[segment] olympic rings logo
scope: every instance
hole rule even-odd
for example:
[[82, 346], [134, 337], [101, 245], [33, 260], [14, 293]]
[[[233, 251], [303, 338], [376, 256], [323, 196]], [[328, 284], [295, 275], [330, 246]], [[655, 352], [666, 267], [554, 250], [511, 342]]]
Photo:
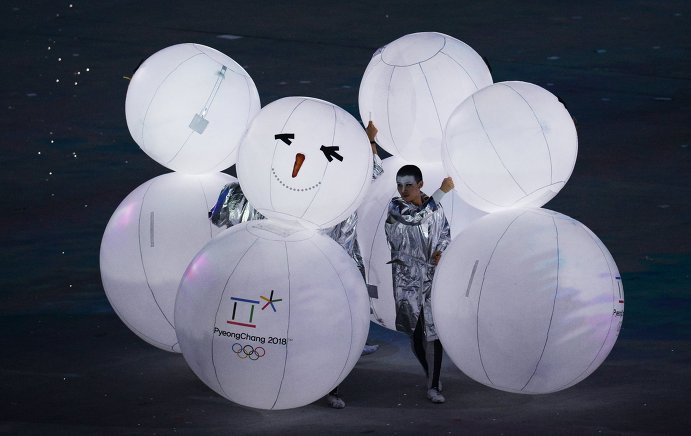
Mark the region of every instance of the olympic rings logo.
[[237, 354], [239, 358], [244, 359], [248, 358], [251, 360], [257, 360], [265, 355], [265, 349], [262, 347], [257, 347], [255, 348], [250, 345], [242, 345], [238, 343], [234, 343], [232, 346], [232, 350]]

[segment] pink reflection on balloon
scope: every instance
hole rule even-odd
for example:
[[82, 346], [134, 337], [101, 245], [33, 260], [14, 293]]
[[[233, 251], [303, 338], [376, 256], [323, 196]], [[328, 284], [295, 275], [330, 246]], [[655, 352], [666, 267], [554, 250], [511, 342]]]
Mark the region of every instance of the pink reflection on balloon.
[[188, 280], [196, 278], [199, 273], [205, 268], [208, 263], [207, 256], [202, 253], [195, 257], [190, 264], [183, 275], [183, 279]]
[[139, 211], [140, 205], [138, 201], [133, 201], [125, 206], [118, 209], [118, 215], [114, 218], [115, 227], [119, 229], [127, 228], [134, 217]]

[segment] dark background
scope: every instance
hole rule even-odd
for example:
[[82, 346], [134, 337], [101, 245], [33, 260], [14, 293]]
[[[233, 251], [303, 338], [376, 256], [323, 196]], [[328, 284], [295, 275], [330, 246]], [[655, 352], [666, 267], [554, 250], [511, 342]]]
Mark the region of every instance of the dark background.
[[[488, 434], [688, 434], [691, 393], [691, 301], [689, 275], [691, 271], [691, 167], [689, 163], [691, 136], [691, 4], [687, 1], [385, 1], [373, 2], [267, 1], [4, 1], [0, 7], [2, 67], [0, 84], [2, 252], [0, 291], [0, 434], [303, 434], [307, 433]], [[98, 261], [99, 245], [107, 221], [122, 199], [139, 184], [168, 171], [147, 157], [130, 138], [123, 111], [128, 80], [142, 59], [169, 45], [192, 41], [218, 49], [242, 64], [257, 85], [263, 106], [285, 96], [302, 95], [326, 99], [356, 115], [359, 82], [373, 51], [401, 36], [418, 31], [441, 31], [464, 41], [490, 61], [494, 81], [519, 80], [539, 84], [562, 98], [577, 121], [580, 151], [573, 175], [561, 193], [545, 206], [581, 221], [603, 240], [619, 266], [626, 294], [626, 314], [619, 340], [603, 365], [585, 381], [563, 392], [529, 397], [492, 390], [467, 378], [446, 359], [444, 368], [446, 405], [433, 405], [424, 398], [423, 379], [404, 336], [374, 326], [369, 337], [381, 346], [377, 353], [363, 357], [341, 387], [348, 408], [332, 411], [321, 401], [290, 411], [261, 411], [238, 406], [211, 392], [187, 367], [182, 357], [150, 347], [127, 329], [110, 309], [101, 284]]]

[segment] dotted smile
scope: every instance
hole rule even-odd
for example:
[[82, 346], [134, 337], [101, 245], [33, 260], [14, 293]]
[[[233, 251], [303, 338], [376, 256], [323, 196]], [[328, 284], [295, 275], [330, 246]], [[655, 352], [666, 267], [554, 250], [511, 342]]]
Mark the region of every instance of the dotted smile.
[[274, 168], [272, 166], [272, 174], [275, 179], [284, 187], [292, 191], [297, 191], [301, 192], [313, 190], [321, 185], [321, 181], [317, 182], [315, 185], [305, 188], [296, 188], [289, 185], [284, 182], [277, 174]]

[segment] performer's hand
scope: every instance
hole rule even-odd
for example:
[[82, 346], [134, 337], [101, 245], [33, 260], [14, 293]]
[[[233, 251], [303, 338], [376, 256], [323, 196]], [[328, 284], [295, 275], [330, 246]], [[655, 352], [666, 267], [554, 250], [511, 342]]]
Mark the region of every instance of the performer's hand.
[[370, 142], [375, 141], [375, 138], [378, 132], [378, 130], [374, 125], [371, 120], [370, 120], [366, 128], [366, 132]]
[[441, 190], [445, 193], [447, 193], [452, 190], [455, 186], [453, 181], [451, 177], [448, 177], [444, 178], [440, 187]]
[[442, 254], [441, 251], [435, 251], [432, 256], [432, 261], [434, 265], [438, 265], [439, 262]]

